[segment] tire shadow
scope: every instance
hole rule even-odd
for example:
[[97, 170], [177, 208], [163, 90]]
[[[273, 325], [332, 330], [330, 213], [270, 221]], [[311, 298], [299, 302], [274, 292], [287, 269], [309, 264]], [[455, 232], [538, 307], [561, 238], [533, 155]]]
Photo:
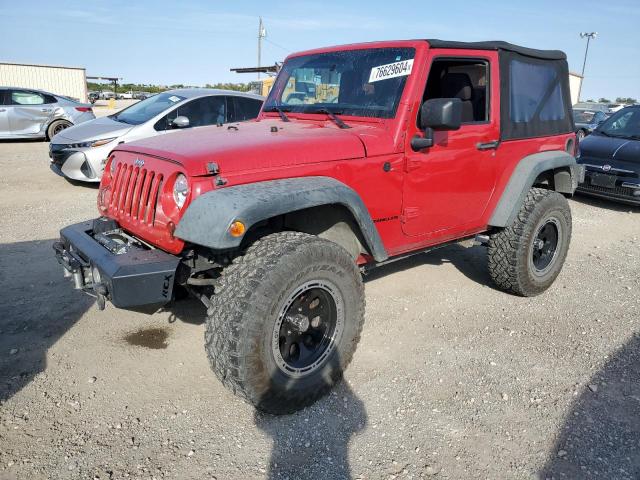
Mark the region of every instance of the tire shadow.
[[461, 244], [456, 243], [424, 253], [419, 254], [385, 265], [377, 267], [365, 276], [365, 282], [374, 280], [423, 265], [440, 266], [446, 264], [451, 264], [461, 273], [474, 282], [497, 290], [488, 272], [487, 265], [486, 247], [482, 246], [465, 247]]
[[574, 404], [566, 417], [565, 422], [546, 464], [540, 475], [540, 479], [640, 479], [640, 335], [636, 334], [626, 345], [616, 352], [602, 370], [593, 376], [586, 385], [582, 394]]
[[266, 477], [271, 480], [342, 479], [349, 479], [353, 478], [349, 461], [349, 443], [352, 437], [364, 429], [367, 423], [367, 416], [364, 404], [355, 394], [345, 381], [341, 381], [330, 393], [309, 407], [290, 415], [276, 416], [256, 410], [254, 416], [255, 424], [272, 438], [273, 444]]
[[89, 297], [74, 290], [69, 280], [63, 278], [62, 269], [55, 258], [52, 248], [53, 239], [47, 240], [0, 244], [0, 338], [0, 403], [6, 401], [22, 389], [39, 373], [46, 369], [48, 349], [73, 326], [92, 305], [94, 301]]

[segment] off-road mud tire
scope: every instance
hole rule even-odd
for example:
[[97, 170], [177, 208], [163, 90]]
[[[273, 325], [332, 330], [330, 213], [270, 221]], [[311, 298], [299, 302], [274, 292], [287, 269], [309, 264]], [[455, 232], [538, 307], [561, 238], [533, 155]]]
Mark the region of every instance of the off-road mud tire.
[[[364, 318], [364, 289], [361, 274], [352, 257], [344, 248], [328, 240], [299, 232], [283, 232], [269, 235], [255, 242], [246, 252], [223, 270], [207, 313], [205, 347], [213, 371], [226, 387], [261, 410], [274, 414], [290, 413], [310, 405], [328, 392], [342, 377], [342, 373], [351, 360], [359, 340]], [[340, 293], [344, 308], [344, 323], [341, 338], [335, 343], [335, 347], [318, 369], [302, 378], [292, 378], [283, 373], [275, 362], [271, 344], [276, 320], [288, 295], [305, 282], [322, 279], [332, 282]]]
[[[570, 207], [565, 197], [555, 191], [539, 188], [531, 188], [516, 218], [511, 225], [492, 234], [488, 244], [488, 265], [490, 276], [499, 288], [514, 294], [527, 297], [538, 295], [550, 287], [562, 269], [570, 245], [572, 223]], [[540, 228], [551, 220], [557, 222], [559, 234], [558, 247], [554, 258], [544, 274], [537, 274], [530, 261], [532, 245]]]

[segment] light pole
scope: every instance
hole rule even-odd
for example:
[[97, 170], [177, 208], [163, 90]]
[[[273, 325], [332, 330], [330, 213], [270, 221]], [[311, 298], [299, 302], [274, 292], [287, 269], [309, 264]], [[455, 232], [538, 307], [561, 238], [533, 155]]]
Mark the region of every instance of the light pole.
[[587, 58], [590, 40], [596, 38], [598, 34], [597, 32], [581, 32], [580, 35], [581, 38], [587, 38], [587, 42], [585, 52], [582, 70], [581, 75], [581, 79], [578, 94], [578, 103], [580, 100], [582, 85], [584, 80], [584, 76]]
[[[266, 30], [261, 16], [259, 19], [258, 43], [258, 68], [262, 67], [261, 66], [262, 41], [266, 36]], [[258, 79], [260, 79], [260, 72], [258, 72]]]

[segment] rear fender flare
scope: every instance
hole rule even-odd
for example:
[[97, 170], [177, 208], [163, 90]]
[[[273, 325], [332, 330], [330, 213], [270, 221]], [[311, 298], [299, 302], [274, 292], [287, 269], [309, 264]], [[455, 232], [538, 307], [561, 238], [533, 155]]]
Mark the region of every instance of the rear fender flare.
[[573, 194], [581, 178], [582, 167], [576, 163], [575, 158], [566, 152], [557, 150], [537, 153], [524, 157], [516, 166], [488, 223], [492, 227], [506, 227], [514, 221], [521, 207], [528, 192], [540, 175], [546, 172], [553, 173], [553, 188], [560, 193]]
[[230, 224], [237, 220], [245, 224], [247, 230], [257, 223], [280, 215], [313, 207], [336, 204], [346, 207], [353, 216], [359, 228], [368, 249], [376, 261], [386, 260], [388, 256], [372, 219], [363, 201], [353, 189], [338, 180], [329, 177], [313, 176], [269, 181], [226, 187], [210, 191], [199, 196], [189, 205], [175, 231], [175, 236], [192, 243], [218, 250], [230, 250], [240, 247], [242, 238], [230, 236], [229, 230]]

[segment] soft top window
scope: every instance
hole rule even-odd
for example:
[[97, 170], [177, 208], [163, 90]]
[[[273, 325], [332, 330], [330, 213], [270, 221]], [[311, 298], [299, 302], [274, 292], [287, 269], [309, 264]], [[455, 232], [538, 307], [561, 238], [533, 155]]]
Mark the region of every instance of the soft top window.
[[568, 67], [565, 59], [549, 60], [531, 57], [508, 51], [500, 51], [501, 78], [501, 136], [503, 140], [536, 137], [569, 133], [574, 131], [568, 81]]

